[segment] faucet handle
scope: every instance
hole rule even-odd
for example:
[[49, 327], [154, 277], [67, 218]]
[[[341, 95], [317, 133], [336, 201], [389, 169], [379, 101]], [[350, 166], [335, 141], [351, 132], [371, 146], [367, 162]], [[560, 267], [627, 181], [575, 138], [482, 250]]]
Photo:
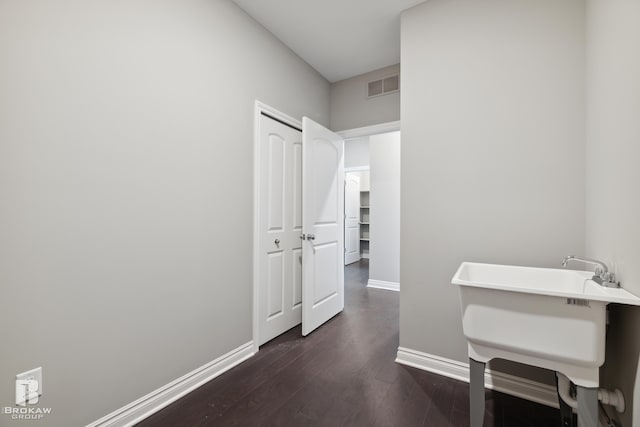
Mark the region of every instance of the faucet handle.
[[601, 276], [603, 280], [603, 285], [609, 287], [620, 287], [620, 282], [617, 281], [616, 278], [615, 274], [612, 272], [607, 272], [601, 275]]

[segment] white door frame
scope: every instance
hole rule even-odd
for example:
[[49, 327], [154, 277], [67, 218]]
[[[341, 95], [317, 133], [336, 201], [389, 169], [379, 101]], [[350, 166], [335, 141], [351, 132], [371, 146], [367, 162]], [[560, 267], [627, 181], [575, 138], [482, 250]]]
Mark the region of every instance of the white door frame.
[[[253, 302], [252, 306], [253, 318], [252, 324], [253, 348], [254, 353], [259, 352], [259, 304], [258, 299], [260, 271], [259, 269], [260, 251], [260, 234], [259, 230], [261, 210], [260, 209], [260, 178], [261, 174], [260, 163], [261, 155], [260, 132], [260, 118], [263, 112], [276, 119], [293, 126], [302, 129], [302, 122], [256, 99], [254, 106], [254, 153], [253, 164], [254, 180], [253, 217], [253, 258], [252, 262], [253, 270]], [[353, 138], [391, 132], [400, 130], [400, 121], [397, 121], [335, 132], [346, 140]]]
[[397, 131], [401, 131], [401, 122], [399, 121], [385, 123], [362, 127], [335, 132], [343, 138], [347, 142], [346, 140], [354, 138], [368, 136], [385, 133]]
[[368, 171], [370, 170], [369, 166], [353, 166], [355, 167], [344, 168], [345, 174], [351, 172], [359, 172]]
[[252, 262], [253, 268], [253, 325], [252, 329], [253, 341], [253, 353], [259, 352], [259, 301], [260, 265], [260, 220], [261, 216], [260, 201], [260, 183], [261, 171], [260, 167], [261, 151], [261, 140], [260, 117], [265, 113], [275, 119], [289, 125], [302, 129], [302, 122], [256, 99], [254, 109], [254, 154], [253, 163], [254, 180], [253, 184], [254, 188], [253, 212], [254, 216], [253, 221], [253, 258]]
[[[401, 131], [401, 121], [395, 121], [368, 126], [340, 131], [335, 133], [343, 137], [346, 145], [351, 139], [399, 131]], [[345, 172], [364, 171], [370, 171], [370, 166], [360, 166], [358, 167], [345, 168]]]

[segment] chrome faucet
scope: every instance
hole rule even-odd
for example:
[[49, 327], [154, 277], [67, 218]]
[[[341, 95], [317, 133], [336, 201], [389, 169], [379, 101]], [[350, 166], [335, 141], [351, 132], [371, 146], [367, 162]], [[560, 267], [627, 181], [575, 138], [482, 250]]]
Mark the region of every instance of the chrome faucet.
[[620, 283], [616, 281], [615, 273], [608, 271], [606, 264], [600, 261], [592, 259], [582, 257], [578, 257], [573, 255], [570, 255], [565, 257], [561, 263], [562, 267], [566, 267], [569, 261], [577, 261], [596, 266], [592, 280], [604, 287], [620, 287]]

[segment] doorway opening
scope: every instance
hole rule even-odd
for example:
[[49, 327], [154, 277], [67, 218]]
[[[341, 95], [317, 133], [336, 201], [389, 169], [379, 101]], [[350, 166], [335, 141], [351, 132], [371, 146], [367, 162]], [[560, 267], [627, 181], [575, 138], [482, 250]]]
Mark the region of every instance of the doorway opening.
[[345, 268], [345, 275], [360, 275], [367, 274], [366, 287], [399, 291], [400, 283], [400, 122], [390, 123], [340, 132], [345, 139]]

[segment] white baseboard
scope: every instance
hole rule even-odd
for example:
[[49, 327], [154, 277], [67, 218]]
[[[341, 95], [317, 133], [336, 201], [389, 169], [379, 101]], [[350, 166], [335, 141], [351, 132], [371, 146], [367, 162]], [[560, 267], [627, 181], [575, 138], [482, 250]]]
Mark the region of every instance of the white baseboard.
[[253, 340], [204, 365], [127, 405], [113, 412], [90, 424], [86, 427], [126, 427], [131, 426], [143, 420], [216, 377], [246, 360], [255, 354]]
[[397, 282], [391, 282], [376, 280], [369, 279], [366, 287], [381, 289], [396, 291], [400, 291], [400, 284]]
[[[487, 369], [485, 373], [485, 387], [494, 390], [548, 406], [558, 408], [558, 400], [556, 388], [553, 386]], [[397, 355], [396, 362], [402, 364], [469, 383], [469, 364], [405, 348], [399, 346]]]

